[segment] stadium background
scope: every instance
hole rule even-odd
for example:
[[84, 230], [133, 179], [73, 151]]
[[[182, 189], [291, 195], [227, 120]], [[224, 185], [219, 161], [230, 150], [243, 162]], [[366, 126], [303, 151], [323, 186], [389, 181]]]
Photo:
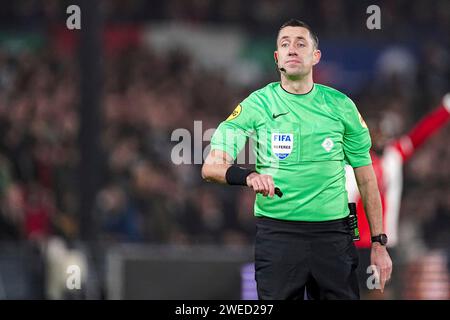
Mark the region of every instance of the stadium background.
[[[81, 30], [66, 29], [67, 6], [78, 2], [19, 0], [1, 4], [0, 19], [0, 299], [121, 299], [138, 298], [161, 299], [243, 299], [255, 297], [251, 269], [254, 220], [252, 213], [253, 193], [247, 190], [206, 184], [200, 177], [200, 164], [173, 165], [170, 154], [177, 142], [171, 141], [171, 133], [179, 127], [194, 133], [194, 120], [202, 121], [203, 131], [216, 126], [252, 91], [277, 78], [273, 59], [274, 41], [279, 24], [293, 16], [308, 22], [318, 34], [323, 57], [315, 72], [315, 81], [335, 87], [353, 98], [377, 139], [395, 138], [406, 132], [427, 112], [431, 111], [450, 88], [450, 56], [449, 51], [450, 5], [449, 1], [312, 1], [234, 0], [102, 1], [81, 3]], [[390, 285], [395, 289], [385, 299], [449, 299], [450, 237], [450, 127], [446, 126], [430, 139], [405, 166], [404, 187], [400, 217], [400, 241], [394, 267], [397, 272]], [[381, 30], [368, 30], [366, 8], [373, 3], [381, 7]], [[66, 286], [68, 265], [79, 265], [82, 277], [81, 290], [69, 290]]]

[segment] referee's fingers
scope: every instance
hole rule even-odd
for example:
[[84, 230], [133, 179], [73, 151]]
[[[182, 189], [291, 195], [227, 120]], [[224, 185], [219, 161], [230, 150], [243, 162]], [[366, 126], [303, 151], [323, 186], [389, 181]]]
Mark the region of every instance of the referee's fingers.
[[254, 189], [256, 193], [263, 193], [264, 191], [264, 186], [260, 179], [258, 178], [254, 180], [256, 181], [255, 182], [256, 188]]
[[269, 187], [269, 196], [272, 197], [275, 195], [275, 188], [272, 176], [267, 176], [267, 179]]
[[253, 178], [255, 179], [252, 179], [252, 187], [255, 192], [258, 192], [260, 189], [259, 182], [257, 178]]
[[261, 176], [261, 182], [263, 186], [263, 192], [262, 192], [264, 196], [267, 196], [269, 192], [269, 184], [266, 177], [265, 176]]
[[386, 269], [386, 282], [388, 282], [390, 280], [392, 271], [392, 267], [388, 265], [387, 264], [385, 271]]
[[384, 269], [385, 277], [385, 283], [386, 283], [390, 280], [392, 272], [392, 265], [388, 263]]
[[381, 267], [380, 274], [380, 287], [382, 293], [384, 290], [384, 289], [386, 282], [386, 273]]

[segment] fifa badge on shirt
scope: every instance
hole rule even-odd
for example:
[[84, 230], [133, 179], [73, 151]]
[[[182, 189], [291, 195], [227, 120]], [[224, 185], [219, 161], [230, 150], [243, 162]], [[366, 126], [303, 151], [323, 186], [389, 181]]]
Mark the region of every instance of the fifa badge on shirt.
[[293, 146], [294, 135], [290, 133], [272, 133], [271, 138], [272, 151], [275, 156], [279, 159], [282, 160], [286, 158], [292, 152]]

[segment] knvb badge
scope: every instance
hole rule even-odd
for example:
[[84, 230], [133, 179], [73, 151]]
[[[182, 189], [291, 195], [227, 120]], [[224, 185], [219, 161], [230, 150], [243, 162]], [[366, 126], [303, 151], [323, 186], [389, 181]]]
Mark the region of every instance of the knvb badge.
[[292, 152], [294, 139], [293, 134], [288, 134], [272, 133], [271, 138], [272, 153], [279, 159], [282, 160], [289, 156], [290, 153]]
[[330, 152], [334, 146], [334, 145], [333, 141], [329, 138], [328, 138], [324, 139], [324, 140], [322, 144], [322, 147], [328, 152]]

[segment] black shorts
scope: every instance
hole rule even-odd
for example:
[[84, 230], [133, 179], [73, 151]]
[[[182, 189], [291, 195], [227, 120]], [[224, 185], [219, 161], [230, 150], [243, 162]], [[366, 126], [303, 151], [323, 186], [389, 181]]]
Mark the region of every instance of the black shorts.
[[255, 243], [255, 277], [259, 299], [266, 300], [303, 300], [305, 296], [309, 299], [359, 299], [359, 292], [358, 279], [356, 271], [359, 259], [355, 246], [350, 235], [346, 218], [342, 219], [324, 222], [292, 222], [262, 217], [255, 220], [257, 228]]

